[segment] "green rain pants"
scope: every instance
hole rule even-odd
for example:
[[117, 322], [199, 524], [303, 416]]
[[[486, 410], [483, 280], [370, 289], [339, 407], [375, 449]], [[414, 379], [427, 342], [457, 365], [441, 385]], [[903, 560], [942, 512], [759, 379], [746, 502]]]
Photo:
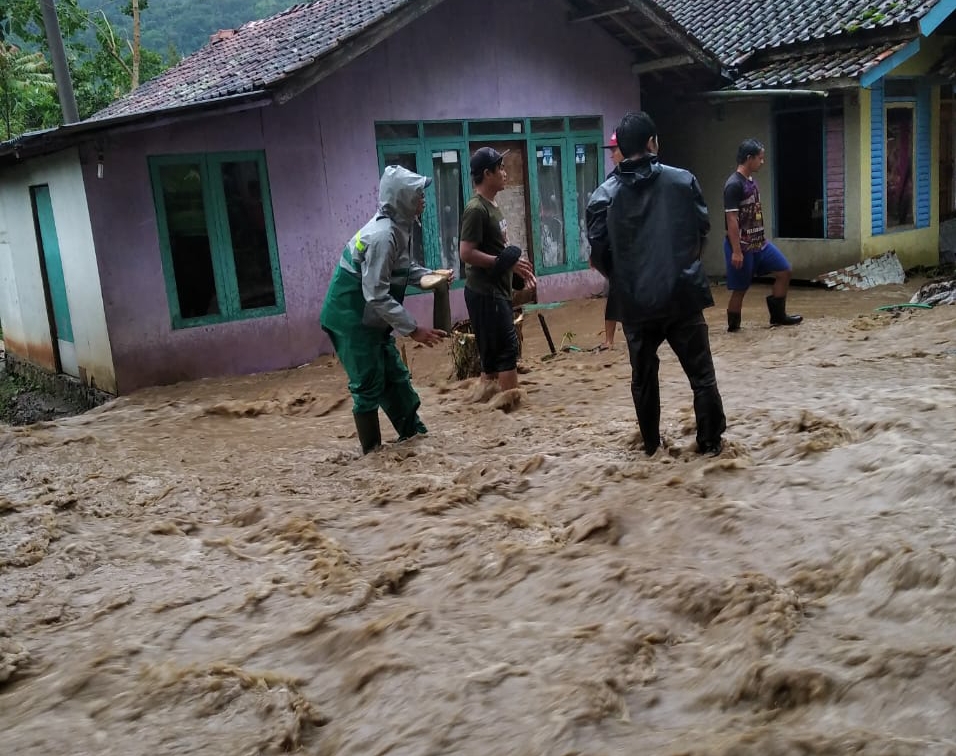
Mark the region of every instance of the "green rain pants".
[[[421, 403], [418, 395], [412, 386], [410, 373], [402, 361], [390, 329], [374, 328], [364, 325], [362, 319], [366, 304], [362, 291], [360, 279], [337, 266], [321, 314], [321, 326], [330, 338], [337, 355], [349, 378], [348, 387], [353, 399], [353, 414], [372, 412], [382, 408], [402, 440], [427, 431], [417, 413]], [[400, 303], [404, 298], [404, 287], [393, 286], [392, 294]]]

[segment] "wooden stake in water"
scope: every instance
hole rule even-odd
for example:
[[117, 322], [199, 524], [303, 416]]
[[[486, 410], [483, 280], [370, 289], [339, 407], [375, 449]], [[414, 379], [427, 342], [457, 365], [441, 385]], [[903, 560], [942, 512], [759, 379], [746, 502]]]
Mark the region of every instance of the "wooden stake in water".
[[547, 341], [550, 351], [552, 355], [556, 354], [556, 350], [548, 327], [543, 314], [539, 312], [538, 314], [538, 318]]

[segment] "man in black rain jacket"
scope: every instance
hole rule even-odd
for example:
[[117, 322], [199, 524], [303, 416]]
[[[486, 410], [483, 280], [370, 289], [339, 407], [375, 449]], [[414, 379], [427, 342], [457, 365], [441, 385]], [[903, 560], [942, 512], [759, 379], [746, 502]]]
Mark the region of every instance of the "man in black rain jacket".
[[659, 163], [657, 128], [647, 113], [627, 113], [616, 129], [618, 144], [625, 158], [591, 197], [586, 214], [592, 266], [608, 278], [610, 287], [617, 301], [632, 368], [631, 391], [646, 453], [652, 456], [661, 444], [658, 347], [665, 339], [679, 359], [693, 391], [699, 453], [719, 455], [726, 423], [702, 310], [715, 304], [699, 258], [703, 241], [711, 226], [698, 180], [690, 172]]

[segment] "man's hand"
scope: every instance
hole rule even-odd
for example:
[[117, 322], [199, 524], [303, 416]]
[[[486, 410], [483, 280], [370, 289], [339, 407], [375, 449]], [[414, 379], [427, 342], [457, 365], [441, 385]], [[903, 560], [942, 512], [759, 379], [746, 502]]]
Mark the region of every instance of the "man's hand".
[[731, 265], [736, 269], [742, 268], [744, 261], [743, 252], [739, 250], [732, 251], [731, 258]]
[[520, 249], [512, 244], [504, 248], [497, 256], [491, 270], [492, 276], [499, 276], [510, 270], [516, 265], [520, 258], [522, 253]]
[[513, 271], [516, 274], [525, 282], [525, 289], [532, 289], [536, 287], [536, 278], [530, 261], [526, 258], [521, 258], [515, 265]]
[[408, 336], [415, 341], [429, 347], [432, 347], [448, 336], [447, 332], [437, 329], [419, 327]]

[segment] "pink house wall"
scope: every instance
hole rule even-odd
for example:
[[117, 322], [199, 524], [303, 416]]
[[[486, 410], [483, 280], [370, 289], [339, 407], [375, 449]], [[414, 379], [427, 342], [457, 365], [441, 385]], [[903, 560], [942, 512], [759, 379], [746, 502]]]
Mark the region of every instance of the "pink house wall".
[[[626, 110], [639, 108], [639, 82], [630, 72], [630, 55], [593, 23], [567, 23], [564, 3], [539, 0], [449, 0], [288, 103], [108, 136], [104, 142], [105, 175], [97, 180], [95, 155], [87, 151], [86, 180], [118, 386], [122, 394], [143, 386], [214, 375], [247, 373], [300, 365], [331, 349], [317, 322], [323, 297], [345, 241], [375, 211], [379, 175], [374, 128], [375, 121], [601, 115], [608, 132]], [[258, 149], [266, 152], [286, 306], [283, 315], [178, 330], [171, 326], [160, 256], [157, 226], [148, 173], [149, 155]], [[540, 281], [539, 301], [552, 301], [599, 292], [603, 281], [591, 271], [546, 276]], [[430, 296], [410, 301], [415, 316], [430, 319]], [[460, 291], [453, 298], [454, 317], [466, 317]]]

